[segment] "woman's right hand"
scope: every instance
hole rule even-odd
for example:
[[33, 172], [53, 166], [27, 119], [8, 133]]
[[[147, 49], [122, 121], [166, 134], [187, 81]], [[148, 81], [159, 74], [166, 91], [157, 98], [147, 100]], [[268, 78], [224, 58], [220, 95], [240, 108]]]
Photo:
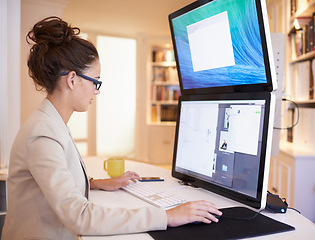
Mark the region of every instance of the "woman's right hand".
[[216, 206], [212, 203], [205, 201], [201, 200], [203, 201], [195, 201], [187, 202], [172, 209], [170, 209], [166, 211], [167, 215], [167, 218], [168, 226], [172, 227], [176, 227], [182, 225], [195, 222], [200, 222], [209, 224], [212, 222], [217, 222], [219, 221], [216, 217], [211, 214], [214, 214], [221, 217], [222, 213], [222, 212], [218, 210]]

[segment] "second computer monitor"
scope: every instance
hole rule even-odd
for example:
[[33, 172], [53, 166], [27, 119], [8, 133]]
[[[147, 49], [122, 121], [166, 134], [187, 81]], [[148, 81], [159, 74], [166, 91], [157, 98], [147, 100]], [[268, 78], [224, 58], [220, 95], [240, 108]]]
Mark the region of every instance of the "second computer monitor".
[[221, 94], [182, 96], [179, 101], [179, 114], [177, 122], [172, 173], [173, 176], [184, 181], [190, 182], [194, 185], [207, 189], [255, 208], [264, 208], [266, 202], [267, 186], [269, 173], [270, 151], [272, 137], [273, 119], [275, 101], [272, 93], [244, 93], [240, 94]]

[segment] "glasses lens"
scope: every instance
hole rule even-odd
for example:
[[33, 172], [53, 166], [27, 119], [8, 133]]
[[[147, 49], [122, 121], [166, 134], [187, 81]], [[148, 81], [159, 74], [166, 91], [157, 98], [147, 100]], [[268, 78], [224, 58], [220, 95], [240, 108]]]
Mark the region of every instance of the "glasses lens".
[[94, 85], [96, 85], [96, 90], [99, 90], [102, 84], [102, 82], [100, 82]]

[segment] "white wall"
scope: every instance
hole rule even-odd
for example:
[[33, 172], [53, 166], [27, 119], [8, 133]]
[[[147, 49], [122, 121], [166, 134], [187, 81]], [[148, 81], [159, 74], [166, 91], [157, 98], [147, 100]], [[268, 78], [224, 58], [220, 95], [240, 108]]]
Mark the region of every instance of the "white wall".
[[0, 157], [1, 163], [0, 167], [4, 168], [8, 166], [10, 149], [20, 124], [20, 45], [20, 0], [0, 0], [0, 57], [0, 133]]
[[36, 109], [46, 95], [44, 93], [36, 91], [32, 79], [28, 76], [27, 60], [29, 53], [30, 47], [26, 41], [26, 36], [36, 22], [50, 16], [58, 16], [62, 18], [64, 9], [68, 2], [68, 0], [22, 0], [21, 5], [21, 71], [21, 122], [23, 123], [27, 118], [32, 111]]
[[21, 123], [26, 119], [30, 112], [36, 108], [44, 97], [44, 95], [35, 91], [34, 85], [29, 77], [26, 63], [29, 51], [29, 47], [25, 40], [26, 34], [37, 21], [43, 18], [53, 15], [62, 16], [63, 10], [68, 2], [67, 0], [21, 0], [0, 0], [0, 92], [0, 168], [4, 168], [8, 167], [10, 150], [15, 137]]

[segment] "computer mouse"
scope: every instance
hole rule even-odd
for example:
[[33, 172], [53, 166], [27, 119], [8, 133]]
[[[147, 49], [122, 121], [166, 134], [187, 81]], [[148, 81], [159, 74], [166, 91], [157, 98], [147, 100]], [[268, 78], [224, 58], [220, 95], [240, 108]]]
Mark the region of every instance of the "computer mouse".
[[221, 215], [212, 214], [214, 217], [220, 220], [220, 219], [222, 216], [223, 215], [219, 216]]
[[[214, 214], [210, 213], [219, 220], [221, 220], [219, 219], [223, 216], [221, 214], [221, 216]], [[192, 224], [201, 224], [204, 222], [195, 221], [197, 222], [192, 222]]]

